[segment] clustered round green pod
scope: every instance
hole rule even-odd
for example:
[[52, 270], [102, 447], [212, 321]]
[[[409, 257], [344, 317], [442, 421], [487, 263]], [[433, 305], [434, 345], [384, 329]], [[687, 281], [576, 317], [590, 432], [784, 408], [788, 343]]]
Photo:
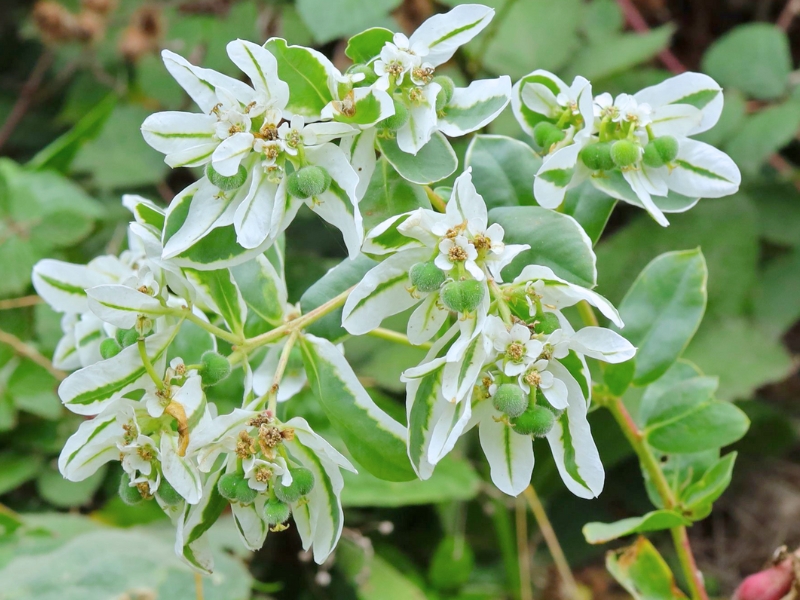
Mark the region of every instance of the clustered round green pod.
[[287, 486], [282, 484], [280, 480], [276, 480], [273, 485], [273, 489], [277, 497], [282, 501], [290, 504], [297, 501], [301, 497], [309, 493], [313, 488], [315, 482], [313, 473], [309, 470], [303, 467], [290, 469], [293, 479], [291, 484]]
[[605, 171], [613, 169], [615, 165], [611, 155], [611, 151], [612, 143], [608, 142], [600, 142], [585, 146], [580, 152], [578, 156], [586, 167], [594, 171]]
[[441, 289], [440, 296], [445, 307], [452, 311], [463, 313], [472, 312], [479, 306], [485, 295], [485, 287], [483, 283], [476, 280], [462, 280], [457, 281], [451, 281], [444, 284]]
[[331, 177], [327, 170], [321, 167], [314, 165], [310, 165], [301, 168], [290, 175], [287, 179], [287, 190], [290, 195], [302, 199], [306, 199], [310, 197], [318, 196], [325, 192], [329, 187], [331, 183]]
[[116, 339], [112, 338], [107, 338], [101, 342], [99, 349], [102, 358], [106, 360], [115, 356], [122, 350], [122, 346], [120, 344]]
[[433, 78], [432, 83], [436, 83], [441, 86], [441, 90], [437, 96], [435, 108], [437, 112], [442, 111], [451, 101], [454, 93], [455, 87], [453, 80], [449, 77], [440, 75]]
[[528, 407], [529, 403], [528, 395], [516, 384], [512, 383], [505, 383], [498, 387], [492, 399], [493, 406], [499, 411], [507, 415], [512, 418], [516, 418], [524, 413]]
[[546, 312], [537, 318], [534, 327], [535, 333], [549, 334], [561, 327], [561, 325], [556, 314], [554, 313]]
[[130, 329], [117, 329], [115, 333], [115, 338], [122, 348], [130, 346], [138, 342], [139, 337], [139, 333], [133, 328]]
[[357, 64], [352, 66], [348, 69], [347, 73], [351, 75], [362, 74], [366, 77], [359, 82], [353, 83], [354, 87], [366, 87], [371, 85], [379, 78], [375, 72], [374, 69], [365, 64]]
[[232, 191], [241, 187], [245, 182], [247, 178], [247, 170], [243, 165], [239, 165], [237, 173], [232, 176], [224, 176], [218, 173], [213, 167], [210, 162], [206, 167], [206, 175], [211, 183], [222, 191]]
[[519, 416], [511, 420], [512, 427], [516, 433], [523, 435], [530, 435], [536, 437], [541, 437], [549, 433], [555, 423], [555, 415], [545, 407], [537, 405], [532, 405], [523, 413]]
[[679, 146], [677, 139], [671, 136], [663, 136], [653, 140], [647, 144], [644, 150], [643, 161], [648, 167], [658, 168], [673, 161], [677, 157]]
[[126, 505], [133, 506], [139, 504], [144, 500], [139, 490], [136, 486], [130, 486], [130, 477], [124, 472], [121, 477], [118, 492], [119, 496]]
[[199, 371], [203, 384], [207, 386], [211, 386], [215, 385], [228, 377], [231, 371], [231, 366], [229, 360], [225, 357], [212, 350], [207, 350], [201, 357], [201, 366]]
[[401, 98], [393, 97], [394, 111], [394, 115], [388, 117], [382, 120], [378, 125], [390, 131], [397, 131], [409, 121], [409, 112], [406, 105]]
[[230, 502], [237, 502], [243, 504], [249, 504], [253, 502], [258, 493], [250, 487], [247, 480], [242, 477], [240, 473], [227, 473], [220, 478], [217, 485], [218, 493]]
[[439, 289], [446, 280], [446, 276], [444, 272], [436, 266], [433, 261], [416, 263], [412, 266], [409, 272], [411, 283], [416, 289], [422, 292], [433, 292]]
[[273, 526], [281, 524], [287, 521], [291, 514], [291, 507], [286, 503], [276, 498], [271, 498], [266, 504], [264, 510], [264, 515], [265, 519], [270, 526]]
[[536, 125], [533, 131], [533, 136], [535, 141], [538, 146], [544, 149], [548, 149], [553, 145], [563, 140], [566, 136], [565, 132], [554, 124], [547, 121], [542, 121]]
[[611, 157], [615, 165], [621, 168], [628, 167], [636, 163], [640, 157], [640, 147], [635, 143], [628, 140], [617, 140], [611, 147]]
[[156, 494], [158, 498], [168, 505], [173, 506], [180, 504], [184, 499], [167, 480], [162, 477]]

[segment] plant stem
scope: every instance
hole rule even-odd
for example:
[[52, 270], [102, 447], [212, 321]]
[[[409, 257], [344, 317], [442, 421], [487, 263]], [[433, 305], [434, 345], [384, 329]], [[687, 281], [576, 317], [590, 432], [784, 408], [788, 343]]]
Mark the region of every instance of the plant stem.
[[0, 329], [0, 342], [9, 346], [19, 355], [30, 360], [45, 369], [54, 377], [60, 381], [64, 380], [67, 374], [53, 366], [52, 362], [43, 355], [37, 350], [14, 335]]
[[204, 600], [203, 585], [202, 574], [195, 572], [194, 575], [196, 596], [196, 600]]
[[335, 297], [306, 314], [299, 317], [277, 328], [265, 333], [246, 340], [236, 349], [241, 351], [248, 352], [254, 349], [274, 341], [294, 331], [299, 331], [342, 306], [355, 286], [353, 286]]
[[32, 306], [42, 303], [44, 301], [37, 295], [30, 295], [22, 297], [4, 300], [0, 300], [0, 310], [6, 310]]
[[300, 332], [295, 330], [289, 336], [282, 350], [271, 385], [267, 393], [268, 399], [268, 410], [274, 415], [276, 414], [277, 404], [277, 394], [290, 357], [290, 354]]
[[530, 551], [528, 543], [528, 534], [526, 512], [525, 506], [521, 498], [517, 498], [515, 502], [517, 547], [519, 568], [520, 594], [520, 600], [533, 600], [533, 596], [531, 584], [530, 557]]
[[551, 523], [541, 502], [533, 486], [529, 485], [523, 493], [541, 531], [566, 590], [567, 597], [576, 600], [580, 599], [579, 589], [559, 542]]
[[186, 308], [176, 309], [172, 314], [186, 319], [204, 329], [213, 335], [234, 345], [242, 344], [242, 338], [232, 333], [218, 327], [204, 320], [192, 312], [191, 308], [185, 307]]
[[55, 57], [54, 52], [49, 48], [44, 50], [37, 60], [31, 73], [22, 88], [19, 95], [6, 120], [0, 128], [0, 149], [4, 146], [14, 130], [29, 109], [35, 95]]
[[424, 189], [429, 200], [430, 200], [431, 204], [435, 210], [441, 213], [446, 213], [446, 204], [444, 200], [441, 196], [434, 192], [432, 188], [426, 185]]
[[156, 372], [148, 355], [147, 354], [145, 340], [144, 338], [139, 338], [137, 343], [140, 356], [146, 371], [158, 389], [163, 391], [165, 385], [161, 377]]
[[598, 320], [590, 304], [587, 301], [583, 300], [576, 305], [576, 307], [582, 320], [585, 325], [590, 326], [599, 326]]
[[399, 332], [379, 327], [369, 332], [368, 335], [395, 343], [410, 346], [414, 348], [426, 349], [430, 349], [432, 345], [429, 343], [424, 343], [417, 345], [411, 343], [407, 336]]
[[512, 325], [513, 321], [510, 309], [502, 291], [495, 281], [490, 279], [489, 282], [489, 286], [490, 292], [497, 302], [497, 307], [504, 322], [508, 326]]

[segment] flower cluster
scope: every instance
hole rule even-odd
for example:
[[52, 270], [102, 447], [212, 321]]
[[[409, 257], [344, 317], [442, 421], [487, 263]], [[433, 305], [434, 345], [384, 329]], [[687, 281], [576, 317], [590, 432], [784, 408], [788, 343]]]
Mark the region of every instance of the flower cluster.
[[[618, 328], [624, 326], [614, 306], [590, 289], [597, 277], [591, 241], [576, 220], [553, 213], [569, 189], [586, 180], [612, 197], [642, 206], [664, 225], [663, 213], [687, 210], [702, 196], [716, 197], [736, 191], [739, 172], [725, 154], [689, 137], [713, 127], [723, 106], [720, 88], [705, 75], [685, 74], [631, 96], [593, 96], [591, 84], [580, 76], [569, 86], [550, 73], [536, 70], [513, 86], [507, 75], [458, 88], [440, 68], [487, 26], [494, 14], [491, 8], [467, 3], [428, 20], [410, 37], [377, 28], [351, 38], [345, 53], [355, 62], [344, 74], [319, 52], [274, 38], [261, 45], [239, 39], [227, 45], [228, 56], [251, 83], [193, 65], [170, 50], [163, 52], [165, 66], [201, 110], [152, 114], [142, 125], [143, 138], [173, 167], [197, 167], [200, 178], [178, 194], [166, 209], [137, 195], [122, 198], [132, 215], [126, 252], [78, 265], [47, 259], [35, 265], [32, 281], [41, 297], [62, 316], [63, 336], [54, 355], [55, 367], [75, 371], [62, 382], [58, 394], [68, 410], [87, 417], [60, 454], [59, 467], [66, 479], [81, 481], [112, 460], [122, 465], [119, 493], [127, 503], [155, 500], [177, 527], [176, 552], [198, 571], [213, 569], [205, 533], [229, 505], [244, 546], [259, 549], [269, 531], [285, 530], [291, 517], [306, 548], [321, 564], [333, 550], [342, 532], [342, 469], [355, 471], [350, 458], [376, 476], [395, 481], [427, 477], [463, 434], [476, 425], [497, 488], [515, 496], [529, 484], [534, 463], [533, 438], [546, 438], [566, 487], [581, 497], [595, 497], [602, 489], [605, 475], [586, 419], [593, 389], [586, 358], [614, 364], [631, 360], [636, 349], [614, 330], [593, 325], [576, 330], [561, 310], [585, 301]], [[538, 207], [514, 207], [543, 221], [558, 217], [572, 233], [569, 251], [546, 260], [548, 230], [521, 235], [492, 217], [467, 168], [448, 188], [422, 189], [453, 174], [458, 165], [447, 138], [472, 133], [492, 121], [508, 104], [545, 159], [533, 185]], [[430, 349], [422, 363], [406, 370], [408, 426], [401, 425], [374, 403], [335, 341], [309, 333], [306, 328], [340, 308], [343, 328], [353, 336], [373, 332], [389, 316], [408, 312], [406, 341]], [[319, 301], [307, 313], [287, 302], [282, 236], [303, 204], [341, 231], [350, 259], [369, 257], [378, 261], [369, 271], [329, 286], [342, 292]], [[359, 206], [369, 188], [385, 187], [389, 175], [415, 191], [415, 209], [392, 215], [365, 232]], [[343, 444], [334, 448], [300, 417], [285, 419], [281, 404], [309, 384]], [[206, 392], [233, 373], [242, 383], [241, 407], [222, 415]], [[583, 280], [558, 265], [582, 259], [590, 272]]]

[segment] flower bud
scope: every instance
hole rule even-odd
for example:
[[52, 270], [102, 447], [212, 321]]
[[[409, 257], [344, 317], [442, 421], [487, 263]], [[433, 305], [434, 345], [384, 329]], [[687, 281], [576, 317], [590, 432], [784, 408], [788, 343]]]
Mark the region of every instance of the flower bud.
[[219, 174], [210, 163], [206, 167], [205, 173], [211, 183], [223, 191], [231, 191], [240, 188], [245, 182], [247, 178], [247, 169], [242, 165], [240, 165], [236, 174], [232, 176], [224, 176]]
[[354, 87], [366, 87], [371, 85], [379, 78], [375, 72], [374, 69], [365, 64], [357, 64], [350, 67], [346, 72], [351, 75], [360, 74], [365, 75], [364, 79], [358, 82], [354, 83]]
[[534, 331], [537, 333], [549, 334], [562, 327], [557, 316], [555, 313], [545, 312], [541, 317], [537, 317], [534, 327]]
[[562, 130], [552, 123], [546, 121], [542, 121], [536, 125], [533, 131], [534, 140], [538, 146], [544, 149], [548, 149], [553, 145], [563, 140], [566, 135]]
[[168, 505], [173, 506], [180, 504], [184, 499], [167, 480], [162, 477], [156, 494], [158, 498]]
[[401, 98], [394, 97], [393, 99], [395, 114], [382, 120], [378, 125], [390, 131], [396, 131], [408, 122], [409, 118], [409, 112], [407, 107]]
[[201, 358], [201, 367], [199, 371], [203, 384], [207, 386], [213, 386], [227, 378], [231, 371], [231, 365], [227, 358], [210, 349], [204, 353]]
[[795, 578], [792, 567], [792, 559], [788, 559], [774, 566], [749, 576], [742, 582], [734, 593], [733, 600], [781, 600], [790, 592]]
[[523, 435], [531, 435], [535, 437], [543, 437], [552, 429], [555, 423], [555, 414], [543, 406], [533, 405], [518, 417], [511, 420], [512, 427], [516, 433]]
[[445, 281], [446, 277], [445, 273], [438, 268], [433, 261], [416, 263], [412, 266], [409, 273], [411, 284], [418, 290], [422, 292], [433, 292], [439, 289]]
[[299, 492], [300, 496], [304, 496], [311, 492], [315, 484], [315, 478], [313, 472], [306, 468], [302, 467], [290, 469], [293, 480], [293, 484]]
[[636, 163], [640, 157], [640, 148], [637, 144], [627, 140], [620, 140], [613, 143], [611, 147], [611, 157], [615, 165], [621, 168], [627, 167]]
[[288, 520], [292, 510], [288, 504], [276, 498], [271, 498], [266, 504], [264, 510], [264, 515], [265, 519], [270, 526], [273, 526], [281, 524]]
[[144, 500], [139, 490], [136, 486], [130, 486], [130, 477], [124, 472], [121, 477], [118, 492], [120, 497], [125, 504], [132, 506], [139, 504]]
[[218, 491], [221, 496], [230, 501], [236, 501], [237, 497], [237, 490], [239, 481], [243, 481], [240, 475], [233, 473], [226, 473], [219, 480], [217, 486]]
[[611, 142], [598, 142], [585, 147], [579, 152], [579, 157], [586, 167], [594, 171], [602, 170], [604, 171], [613, 169], [615, 165], [611, 155]]
[[331, 178], [329, 174], [324, 168], [313, 165], [303, 167], [289, 175], [287, 182], [287, 190], [290, 195], [302, 199], [318, 196], [326, 191], [329, 187], [331, 182]]
[[485, 294], [485, 288], [483, 283], [476, 280], [466, 280], [462, 281], [451, 281], [442, 286], [440, 294], [441, 299], [446, 308], [452, 311], [463, 313], [474, 311], [480, 304]]
[[99, 351], [103, 359], [106, 360], [115, 356], [122, 350], [122, 346], [120, 344], [116, 339], [112, 338], [107, 338], [100, 343]]
[[492, 399], [493, 406], [499, 411], [504, 413], [512, 418], [518, 417], [524, 413], [528, 407], [529, 401], [527, 394], [516, 384], [508, 383], [499, 386]]
[[134, 344], [138, 341], [139, 337], [139, 333], [133, 328], [129, 329], [119, 329], [115, 332], [115, 336], [116, 340], [120, 345], [123, 348], [127, 347]]

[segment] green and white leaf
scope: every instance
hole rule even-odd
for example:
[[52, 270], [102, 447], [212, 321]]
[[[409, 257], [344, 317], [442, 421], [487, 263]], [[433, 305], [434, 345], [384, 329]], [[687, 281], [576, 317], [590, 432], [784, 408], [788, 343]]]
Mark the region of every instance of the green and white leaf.
[[587, 542], [591, 544], [602, 544], [623, 537], [635, 534], [662, 530], [689, 524], [689, 520], [676, 511], [670, 510], [656, 510], [639, 517], [626, 518], [612, 523], [606, 523], [592, 522], [584, 525], [582, 531]]
[[409, 154], [400, 149], [395, 139], [377, 137], [377, 145], [382, 154], [403, 178], [413, 183], [425, 185], [439, 181], [451, 175], [458, 166], [458, 159], [452, 147], [445, 137], [440, 132], [434, 132], [429, 140], [415, 155]]
[[242, 336], [247, 318], [247, 306], [240, 290], [230, 270], [226, 269], [202, 271], [186, 268], [183, 273], [194, 285], [203, 304], [212, 311], [222, 316], [233, 333]]
[[106, 284], [87, 289], [88, 305], [90, 310], [103, 321], [122, 329], [128, 329], [133, 328], [137, 321], [139, 315], [147, 315], [156, 317], [171, 313], [171, 309], [162, 305], [159, 299], [127, 286], [119, 284]]

